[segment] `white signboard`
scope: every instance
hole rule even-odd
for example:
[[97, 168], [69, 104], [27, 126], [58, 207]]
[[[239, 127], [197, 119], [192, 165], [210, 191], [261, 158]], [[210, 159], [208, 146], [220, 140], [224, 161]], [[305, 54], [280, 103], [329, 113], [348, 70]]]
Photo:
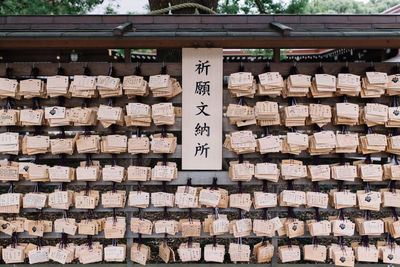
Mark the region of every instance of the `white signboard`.
[[222, 167], [222, 116], [223, 94], [223, 61], [222, 48], [182, 48], [182, 89], [183, 87], [182, 103], [182, 169], [187, 170], [220, 170]]

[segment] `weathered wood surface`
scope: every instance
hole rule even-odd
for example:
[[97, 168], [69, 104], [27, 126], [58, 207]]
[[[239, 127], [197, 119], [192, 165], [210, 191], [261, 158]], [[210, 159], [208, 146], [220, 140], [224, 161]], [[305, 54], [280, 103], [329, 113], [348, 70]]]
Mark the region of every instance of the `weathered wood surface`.
[[[224, 161], [224, 171], [179, 171], [179, 178], [167, 184], [169, 189], [173, 193], [178, 185], [185, 185], [188, 178], [192, 178], [193, 185], [205, 187], [211, 185], [213, 177], [218, 177], [218, 184], [228, 189], [231, 194], [237, 192], [237, 184], [229, 179], [227, 169], [230, 160], [237, 160], [237, 155], [224, 149], [223, 153]], [[124, 242], [129, 246], [137, 240], [138, 235], [130, 233], [130, 218], [137, 215], [138, 209], [126, 206], [122, 209], [117, 209], [118, 214], [127, 216], [127, 229]], [[168, 155], [168, 159], [180, 163], [181, 153], [182, 148], [180, 142], [181, 119], [177, 118], [175, 125], [167, 128], [167, 132], [173, 132], [178, 138], [178, 146], [174, 154]], [[30, 75], [32, 64], [28, 63], [8, 64], [13, 70], [13, 75], [22, 78]], [[59, 64], [43, 63], [36, 63], [35, 66], [39, 68], [39, 75], [44, 78], [48, 75], [55, 75]], [[136, 63], [121, 64], [112, 64], [118, 76], [131, 75], [135, 73]], [[156, 259], [157, 249], [156, 245], [164, 236], [153, 234], [143, 237], [145, 243], [152, 244], [152, 262], [161, 262]], [[160, 73], [162, 63], [143, 63], [141, 66], [142, 74], [146, 76]], [[88, 63], [92, 75], [103, 75], [108, 73], [110, 63]], [[85, 63], [61, 64], [67, 75], [82, 74]], [[297, 67], [300, 73], [313, 74], [319, 65], [318, 63], [298, 63]], [[117, 155], [117, 164], [126, 167], [133, 164], [136, 157], [126, 153]], [[245, 63], [244, 67], [245, 71], [250, 71], [254, 74], [263, 73], [266, 63]], [[271, 70], [287, 75], [293, 64], [285, 63], [270, 63]], [[163, 209], [151, 207], [144, 209], [145, 217], [153, 219], [162, 218]], [[371, 63], [349, 63], [350, 72], [362, 75]], [[314, 218], [314, 210], [302, 207], [294, 209], [296, 215], [302, 219]], [[262, 182], [254, 178], [251, 182], [243, 183], [244, 191], [250, 193], [260, 188]], [[340, 63], [323, 63], [326, 73], [337, 74], [344, 65]], [[63, 217], [61, 211], [49, 208], [44, 208], [42, 217], [54, 219]], [[21, 181], [16, 184], [16, 192], [29, 192], [33, 190], [33, 183], [28, 181]], [[58, 164], [59, 158], [48, 153], [39, 156], [41, 163], [52, 165]], [[65, 163], [71, 166], [77, 166], [79, 161], [85, 160], [85, 155], [75, 154], [67, 156]], [[111, 182], [90, 182], [92, 188], [103, 191], [109, 191], [113, 187]], [[168, 73], [179, 78], [181, 74], [180, 64], [174, 63], [166, 63]], [[312, 183], [306, 179], [294, 181], [295, 187], [305, 191], [312, 189]], [[136, 127], [117, 126], [114, 132], [130, 136], [136, 132]], [[159, 154], [150, 153], [144, 156], [145, 163], [152, 166], [163, 157]], [[203, 218], [214, 212], [211, 208], [193, 209], [193, 217]], [[168, 211], [173, 218], [185, 218], [187, 209], [170, 208]], [[160, 182], [149, 181], [143, 183], [143, 190], [150, 191], [160, 190]], [[224, 63], [224, 75], [238, 71], [240, 63]], [[390, 73], [395, 64], [383, 63], [375, 63], [376, 70]], [[112, 154], [94, 154], [93, 159], [100, 160], [102, 166], [110, 162]], [[286, 188], [286, 182], [281, 180], [276, 184], [269, 183], [270, 191], [279, 192]], [[99, 217], [111, 216], [112, 209], [103, 208], [100, 204], [94, 211]], [[287, 208], [283, 207], [268, 209], [271, 217], [281, 214], [284, 218], [287, 213]], [[56, 233], [49, 233], [44, 235], [44, 240], [52, 244], [59, 241], [61, 235]], [[223, 123], [223, 131], [226, 136], [231, 131], [238, 129], [234, 125], [230, 125], [228, 119], [224, 116]], [[136, 190], [138, 183], [127, 181], [117, 185], [119, 189]], [[55, 135], [59, 134], [59, 127], [40, 127], [42, 134]], [[92, 133], [96, 133], [101, 135], [110, 134], [111, 130], [99, 125], [91, 128]], [[321, 162], [331, 163], [339, 161], [339, 156], [335, 154], [321, 156]], [[254, 162], [261, 162], [264, 158], [258, 153], [244, 155], [244, 159]], [[115, 105], [124, 106], [129, 102], [136, 102], [134, 98], [119, 97], [115, 99]], [[142, 133], [149, 135], [161, 132], [161, 128], [153, 125], [148, 128], [142, 128]], [[32, 107], [32, 100], [13, 101], [13, 105], [20, 108]], [[326, 191], [337, 186], [335, 181], [320, 182], [321, 191]], [[275, 134], [284, 134], [289, 130], [283, 126], [271, 126], [269, 131]], [[345, 188], [360, 189], [364, 187], [359, 179], [354, 182], [348, 182], [344, 184]], [[49, 193], [57, 187], [59, 183], [41, 183], [41, 189]], [[67, 136], [83, 132], [84, 127], [72, 127], [65, 127]], [[251, 218], [261, 218], [262, 210], [252, 209], [243, 216]], [[72, 207], [69, 211], [69, 216], [76, 218], [82, 218], [86, 213]], [[73, 98], [65, 102], [67, 107], [80, 106], [84, 100], [77, 98]], [[287, 154], [273, 153], [268, 156], [274, 162], [278, 162], [282, 159], [289, 158]], [[362, 216], [362, 212], [355, 208], [346, 210], [345, 214], [353, 218]], [[40, 106], [49, 106], [57, 104], [58, 99], [39, 99]], [[168, 238], [174, 247], [179, 243], [188, 240], [179, 235]], [[84, 190], [85, 182], [72, 182], [67, 186], [76, 190]], [[379, 162], [385, 162], [390, 155], [384, 152], [372, 155]], [[108, 99], [89, 99], [89, 106], [97, 106], [101, 103], [108, 104]], [[285, 242], [285, 239], [277, 236], [269, 239], [276, 248]], [[22, 133], [35, 131], [35, 127], [12, 127], [12, 131], [18, 131]], [[264, 128], [257, 126], [246, 127], [251, 130], [260, 138], [264, 132]], [[237, 218], [237, 209], [228, 208], [220, 211], [227, 214], [232, 218]], [[333, 106], [337, 101], [341, 101], [340, 97], [322, 99], [321, 102]], [[365, 125], [348, 127], [351, 132], [365, 133]], [[374, 212], [372, 217], [390, 216], [389, 209], [382, 208], [382, 212]], [[225, 89], [224, 96], [224, 105], [236, 102]], [[376, 132], [388, 134], [394, 130], [382, 126], [374, 127]], [[260, 237], [252, 236], [244, 238], [245, 243], [254, 244], [260, 241]], [[295, 240], [300, 243], [311, 243], [311, 236], [307, 234]], [[306, 151], [295, 157], [311, 163], [311, 158]], [[324, 217], [338, 213], [332, 207], [321, 211]], [[349, 161], [366, 157], [358, 154], [349, 154], [344, 157]], [[22, 209], [23, 214], [32, 217], [39, 211], [33, 209]], [[210, 236], [204, 233], [198, 238], [203, 244], [211, 242]], [[336, 242], [336, 238], [331, 236], [319, 239], [321, 243], [329, 243]], [[35, 242], [35, 237], [23, 233], [18, 236], [24, 240]], [[373, 183], [373, 188], [384, 188], [388, 186], [388, 181]], [[235, 241], [231, 235], [225, 235], [217, 238], [223, 242]], [[77, 235], [68, 237], [76, 241], [84, 243], [86, 236]], [[296, 127], [303, 132], [312, 133], [314, 126]], [[9, 244], [9, 236], [0, 233], [1, 244]], [[349, 97], [349, 102], [358, 103], [364, 103], [368, 101], [364, 99]], [[390, 104], [390, 97], [385, 96], [373, 101]], [[151, 104], [161, 101], [148, 96], [143, 102]], [[34, 157], [21, 155], [16, 158], [22, 161], [31, 161]], [[249, 105], [264, 99], [259, 96], [254, 99], [246, 100]], [[173, 98], [172, 102], [178, 107], [181, 103], [181, 96]], [[299, 98], [298, 103], [312, 103], [314, 99]], [[6, 192], [10, 183], [2, 183], [0, 187], [1, 192]], [[280, 105], [287, 105], [288, 99], [276, 98]], [[323, 129], [340, 130], [340, 126], [328, 125]], [[275, 254], [272, 266], [288, 266], [284, 264], [277, 264], [278, 260]], [[0, 76], [4, 75], [6, 64], [0, 64]], [[360, 240], [360, 236], [356, 235], [345, 240]], [[104, 236], [101, 232], [96, 238], [104, 240]], [[0, 132], [7, 131], [6, 127], [0, 127]], [[1, 107], [5, 104], [5, 99], [0, 100]], [[126, 266], [126, 264], [112, 264], [116, 266]], [[321, 264], [312, 266], [329, 266]], [[308, 265], [301, 263], [302, 267]], [[133, 264], [128, 260], [128, 265]]]

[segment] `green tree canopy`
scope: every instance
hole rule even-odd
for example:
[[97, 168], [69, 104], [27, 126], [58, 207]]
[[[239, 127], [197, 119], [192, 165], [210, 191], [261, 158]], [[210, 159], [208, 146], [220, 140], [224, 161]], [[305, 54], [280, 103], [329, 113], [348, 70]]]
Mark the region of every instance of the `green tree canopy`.
[[398, 0], [369, 0], [368, 2], [364, 4], [364, 12], [368, 14], [379, 13], [380, 13], [386, 10], [399, 4], [400, 4], [400, 1]]
[[238, 13], [247, 14], [375, 14], [380, 13], [395, 5], [399, 4], [399, 0], [370, 0], [366, 2], [362, 2], [355, 0], [292, 0], [288, 1], [270, 0], [247, 0], [243, 1], [237, 0], [220, 0], [218, 8], [218, 12], [222, 14], [240, 14]]
[[243, 3], [239, 0], [221, 0], [218, 7], [218, 13], [225, 14], [236, 14], [240, 13], [249, 14], [300, 14], [304, 12], [308, 4], [309, 0], [291, 0], [288, 4], [282, 1], [270, 0], [245, 0]]
[[398, 0], [370, 0], [366, 3], [353, 0], [312, 0], [307, 6], [304, 13], [315, 14], [377, 14], [382, 12], [400, 3]]
[[50, 15], [73, 14], [85, 14], [92, 10], [96, 6], [104, 2], [104, 0], [0, 0], [0, 14], [7, 15]]
[[306, 13], [313, 14], [358, 14], [362, 13], [363, 10], [361, 6], [361, 3], [353, 0], [314, 0], [309, 3], [309, 4], [306, 9]]
[[[218, 13], [223, 14], [373, 14], [380, 13], [391, 7], [399, 4], [399, 0], [369, 0], [366, 2], [361, 2], [357, 0], [290, 0], [286, 1], [280, 0], [219, 0], [218, 9]], [[85, 14], [94, 9], [97, 5], [101, 4], [106, 0], [0, 0], [0, 14], [7, 15], [38, 15]], [[118, 4], [119, 0], [110, 0], [111, 3], [106, 7], [105, 14], [116, 14], [111, 5], [114, 3]], [[191, 0], [190, 2], [203, 2], [199, 0]]]

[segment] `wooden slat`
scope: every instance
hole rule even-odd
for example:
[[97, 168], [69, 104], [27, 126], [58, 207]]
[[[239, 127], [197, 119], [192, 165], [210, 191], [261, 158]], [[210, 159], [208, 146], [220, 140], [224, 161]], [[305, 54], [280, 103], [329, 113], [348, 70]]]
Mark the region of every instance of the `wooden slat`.
[[[293, 267], [293, 264], [286, 264], [276, 263], [272, 264], [266, 263], [261, 264], [246, 264], [246, 266], [253, 267], [268, 267], [272, 266], [281, 267]], [[189, 263], [180, 263], [174, 262], [176, 263], [163, 264], [146, 264], [147, 267], [167, 267], [172, 265], [176, 266], [193, 266], [193, 263], [187, 264]], [[306, 267], [332, 267], [332, 264], [306, 264], [302, 263], [301, 266]], [[208, 267], [215, 267], [216, 264], [196, 263], [195, 266]], [[128, 266], [124, 263], [107, 263], [111, 266], [116, 267], [125, 267]], [[49, 263], [47, 264], [36, 264], [36, 266], [40, 266], [45, 267], [54, 266], [57, 264]], [[224, 263], [223, 266], [230, 267], [237, 267], [237, 264], [231, 263]], [[372, 264], [355, 264], [355, 267], [370, 267]], [[388, 264], [373, 264], [374, 267], [388, 267]], [[73, 267], [81, 267], [81, 264], [68, 264], [68, 266]], [[99, 264], [87, 264], [84, 266], [93, 267], [97, 267]], [[33, 266], [28, 264], [18, 264], [18, 266], [24, 267]], [[10, 265], [4, 264], [1, 266], [8, 267], [13, 267], [16, 265]]]
[[[175, 186], [182, 185], [186, 185], [187, 179], [192, 177], [192, 184], [198, 186], [202, 185], [205, 186], [211, 185], [214, 177], [217, 178], [218, 185], [237, 185], [237, 182], [232, 182], [228, 175], [228, 172], [224, 171], [178, 171], [178, 178], [168, 183], [168, 185]], [[299, 179], [293, 181], [293, 185], [311, 185], [310, 180], [306, 179]], [[89, 183], [94, 186], [111, 186], [113, 182], [103, 181], [97, 181]], [[361, 179], [355, 179], [355, 181], [344, 181], [344, 186], [362, 185]], [[257, 186], [262, 184], [262, 181], [254, 178], [250, 181], [245, 183], [244, 185]], [[337, 181], [332, 179], [331, 180], [321, 181], [318, 183], [321, 185], [335, 185], [336, 187]], [[158, 181], [150, 181], [143, 182], [143, 186], [152, 186], [159, 185], [162, 183]], [[79, 181], [72, 181], [74, 182], [67, 183], [67, 185], [76, 186], [85, 186], [87, 182]], [[20, 186], [34, 186], [34, 182], [28, 181], [19, 181], [18, 184]], [[137, 185], [137, 182], [133, 181], [126, 181], [117, 184], [128, 186]], [[384, 180], [386, 181], [373, 182], [370, 184], [377, 185], [387, 185], [388, 181]], [[53, 186], [57, 186], [60, 184], [56, 182], [46, 182], [46, 185]], [[0, 186], [4, 186], [6, 187], [11, 184], [8, 182], [2, 182]], [[271, 182], [270, 184], [272, 185], [276, 184]], [[279, 183], [283, 182], [281, 179]]]
[[[84, 67], [88, 66], [92, 75], [107, 75], [110, 67], [110, 63], [102, 62], [91, 62], [87, 63], [83, 62], [81, 63], [64, 63], [60, 65], [65, 71], [65, 75], [82, 75]], [[5, 75], [6, 65], [13, 69], [13, 75], [20, 76], [29, 76], [31, 72], [32, 63], [0, 63], [0, 77]], [[131, 75], [134, 74], [137, 63], [113, 63], [112, 65], [115, 70], [117, 76]], [[56, 75], [59, 65], [56, 63], [35, 63], [35, 67], [39, 69], [40, 76]], [[159, 74], [163, 63], [141, 63], [141, 73], [145, 76]], [[368, 62], [360, 62], [358, 63], [348, 63], [349, 68], [351, 73], [359, 75], [365, 74], [366, 69], [372, 64]], [[319, 67], [319, 63], [311, 63], [306, 62], [302, 63], [297, 63], [297, 67], [300, 73], [305, 74], [315, 74], [316, 69]], [[244, 63], [244, 70], [251, 72], [255, 75], [262, 73], [267, 62], [255, 62], [253, 63]], [[284, 76], [288, 75], [293, 63], [280, 63], [270, 62], [271, 70], [279, 72]], [[346, 65], [344, 63], [328, 62], [323, 64], [325, 72], [329, 74], [335, 74], [339, 73], [341, 68]], [[166, 62], [167, 69], [167, 73], [173, 76], [182, 76], [181, 64], [173, 62]], [[224, 63], [223, 70], [224, 76], [239, 71], [240, 62]], [[391, 72], [396, 63], [386, 63], [376, 62], [374, 65], [376, 71]]]
[[[182, 145], [177, 145], [175, 152], [176, 153], [168, 154], [168, 159], [180, 159], [182, 156]], [[100, 153], [98, 154], [92, 154], [91, 158], [94, 160], [103, 159], [110, 159], [113, 157], [112, 154], [106, 153]], [[86, 155], [75, 152], [73, 155], [66, 155], [65, 159], [71, 159], [83, 161], [86, 159]], [[282, 153], [269, 153], [268, 156], [271, 159], [285, 159], [290, 158], [290, 155]], [[223, 151], [223, 158], [228, 159], [237, 159], [237, 154], [233, 152], [227, 151], [225, 148]], [[309, 152], [303, 151], [298, 155], [293, 155], [292, 158], [301, 159], [306, 159], [310, 158]], [[142, 158], [162, 159], [162, 154], [154, 153], [150, 153], [148, 154], [144, 154]], [[345, 154], [345, 158], [350, 159], [356, 159], [361, 157], [365, 158], [365, 155], [361, 155], [356, 153], [349, 153]], [[115, 155], [116, 159], [128, 159], [132, 158], [132, 155], [128, 153], [122, 153]], [[252, 153], [244, 155], [244, 159], [260, 159], [260, 155], [256, 153]], [[392, 154], [385, 152], [381, 152], [379, 153], [374, 153], [373, 156], [380, 158], [387, 158]], [[40, 159], [58, 159], [60, 158], [49, 153], [43, 154], [45, 155], [40, 155]], [[338, 159], [339, 155], [332, 153], [333, 154], [321, 155], [320, 156], [321, 159], [330, 159], [334, 158]], [[34, 156], [29, 156], [25, 155], [20, 157], [19, 156], [20, 161], [29, 161], [34, 159]], [[6, 155], [1, 155], [0, 159], [6, 159], [9, 157]]]
[[[61, 239], [61, 233], [56, 233], [52, 232], [50, 233], [44, 233], [43, 238], [46, 239]], [[147, 235], [143, 234], [141, 238], [152, 239], [160, 239], [164, 238], [164, 234], [157, 234]], [[68, 238], [73, 239], [83, 239], [87, 238], [87, 235], [76, 234], [75, 236], [69, 235]], [[127, 231], [124, 238], [138, 238], [138, 234], [135, 234], [129, 231]], [[32, 236], [25, 232], [23, 233], [19, 233], [19, 238], [37, 238], [36, 236]], [[178, 239], [186, 239], [180, 233], [173, 236], [169, 234], [169, 238]], [[229, 239], [233, 239], [233, 236], [230, 234], [219, 235], [218, 238]], [[203, 239], [209, 239], [212, 237], [208, 234], [203, 233], [200, 237], [196, 238]], [[252, 234], [251, 235], [243, 238], [244, 239], [255, 239], [259, 240], [261, 238]], [[312, 238], [308, 233], [302, 236], [297, 238], [301, 239]], [[334, 237], [332, 236], [319, 236], [318, 238], [325, 239], [329, 239]], [[102, 232], [95, 237], [104, 239], [104, 233]], [[10, 238], [6, 234], [0, 233], [0, 238]], [[350, 239], [361, 238], [356, 233], [354, 236], [348, 237]], [[129, 225], [127, 225], [128, 230]]]
[[[246, 266], [253, 267], [268, 267], [272, 266], [281, 267], [293, 267], [293, 264], [286, 264], [276, 263], [272, 264], [266, 263], [261, 264], [246, 264]], [[301, 266], [306, 267], [332, 267], [332, 264], [306, 264], [302, 263]], [[148, 264], [147, 262], [146, 267], [166, 267], [171, 266], [172, 263], [166, 264]], [[124, 263], [107, 263], [111, 266], [116, 267], [125, 267], [128, 266]], [[215, 267], [216, 264], [198, 263], [194, 265], [204, 267]], [[178, 263], [176, 262], [172, 264], [175, 266], [193, 266], [193, 263], [187, 264], [189, 263]], [[49, 263], [47, 264], [36, 264], [36, 266], [48, 267], [53, 266], [57, 264]], [[230, 267], [237, 267], [237, 264], [231, 263], [224, 263], [223, 266]], [[355, 264], [355, 267], [370, 267], [372, 264]], [[373, 264], [374, 267], [388, 267], [388, 264]], [[81, 267], [81, 264], [68, 264], [68, 266], [73, 267]], [[93, 267], [97, 267], [99, 264], [87, 264], [84, 266]], [[24, 267], [33, 266], [28, 264], [18, 264], [18, 266]], [[1, 265], [7, 267], [13, 267], [16, 265], [6, 264]]]
[[369, 49], [396, 48], [400, 47], [400, 40], [391, 38], [399, 33], [390, 31], [383, 32], [383, 38], [372, 38], [364, 35], [359, 37], [347, 38], [339, 35], [344, 33], [337, 31], [333, 37], [322, 37], [318, 38], [310, 34], [306, 36], [281, 39], [277, 36], [274, 38], [268, 38], [265, 33], [259, 33], [258, 36], [246, 36], [241, 38], [236, 36], [228, 37], [216, 37], [212, 36], [202, 37], [179, 37], [173, 35], [173, 39], [167, 39], [164, 37], [150, 37], [113, 39], [107, 38], [94, 38], [96, 37], [82, 39], [76, 38], [62, 38], [59, 36], [51, 40], [36, 39], [30, 38], [14, 38], [0, 42], [0, 49], [41, 49], [46, 46], [49, 49], [81, 49], [102, 48], [106, 49], [113, 48], [123, 49], [127, 48], [136, 49], [152, 49], [156, 48], [173, 49], [185, 47], [218, 47], [236, 49], [250, 49], [248, 48], [272, 49], [278, 47], [282, 49], [307, 48], [313, 47], [330, 49], [332, 48]]

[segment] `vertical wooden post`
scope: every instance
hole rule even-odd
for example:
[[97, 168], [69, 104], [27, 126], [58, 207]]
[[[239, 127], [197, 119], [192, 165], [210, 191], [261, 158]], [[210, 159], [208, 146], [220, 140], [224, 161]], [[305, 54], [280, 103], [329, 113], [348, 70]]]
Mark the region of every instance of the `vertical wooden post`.
[[280, 48], [274, 48], [273, 53], [273, 62], [280, 62]]

